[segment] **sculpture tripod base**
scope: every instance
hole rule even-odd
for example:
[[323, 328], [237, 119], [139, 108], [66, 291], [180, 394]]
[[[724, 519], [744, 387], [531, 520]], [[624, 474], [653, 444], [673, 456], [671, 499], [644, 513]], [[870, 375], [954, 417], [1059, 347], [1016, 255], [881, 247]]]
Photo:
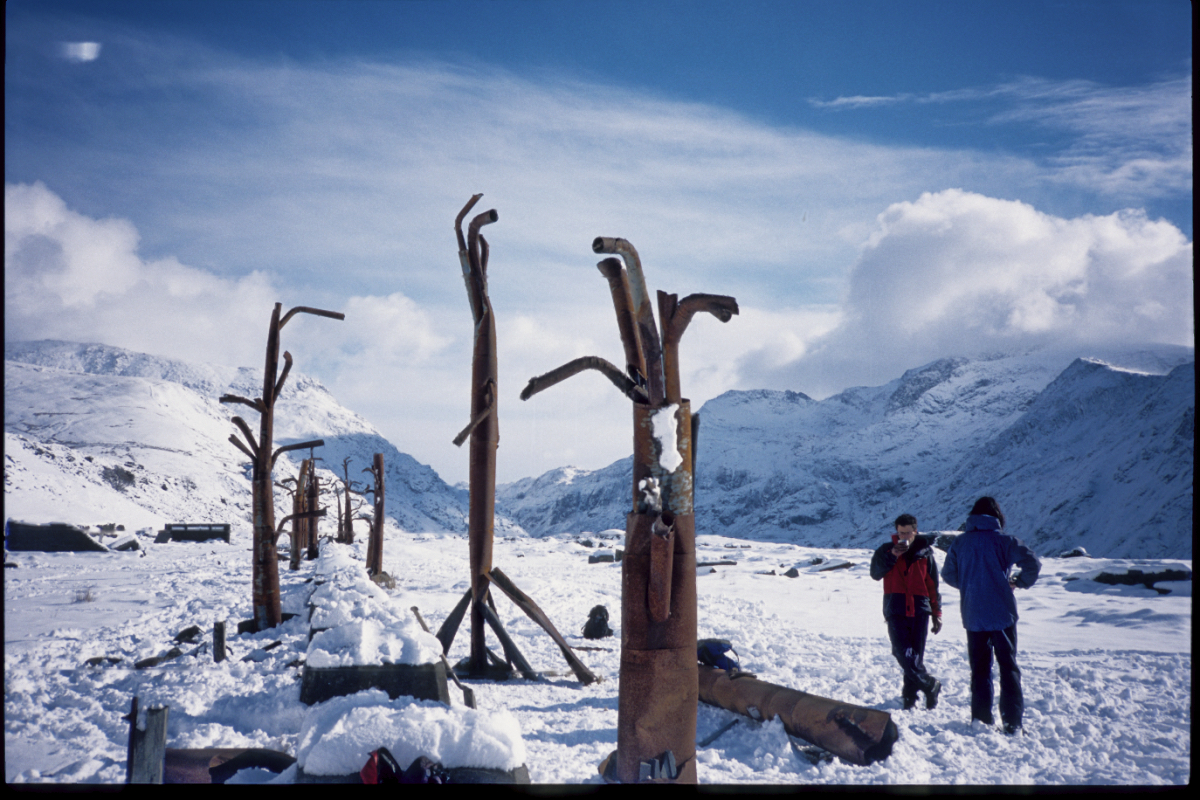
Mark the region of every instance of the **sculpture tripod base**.
[[[570, 646], [534, 601], [517, 587], [499, 568], [493, 568], [488, 574], [491, 584], [498, 588], [548, 634], [557, 644], [578, 680], [585, 686], [599, 680], [574, 653]], [[504, 680], [511, 676], [514, 666], [526, 680], [539, 680], [543, 677], [536, 672], [520, 652], [516, 644], [507, 633], [496, 611], [489, 591], [481, 608], [485, 620], [500, 641], [505, 654], [504, 660], [485, 647], [490, 665], [480, 674], [468, 673], [470, 677], [491, 680]], [[463, 618], [472, 601], [472, 592], [469, 588], [435, 635], [442, 644], [443, 654], [448, 651]]]

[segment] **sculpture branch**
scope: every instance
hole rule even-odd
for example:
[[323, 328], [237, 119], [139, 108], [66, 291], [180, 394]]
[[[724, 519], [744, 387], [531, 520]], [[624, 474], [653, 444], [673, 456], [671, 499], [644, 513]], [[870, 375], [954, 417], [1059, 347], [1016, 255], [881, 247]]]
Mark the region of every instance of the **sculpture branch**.
[[253, 434], [247, 423], [239, 416], [234, 416], [231, 420], [241, 431], [254, 454], [257, 454], [259, 450], [259, 444]]
[[219, 399], [219, 403], [241, 403], [250, 406], [261, 413], [265, 413], [265, 405], [259, 397], [252, 400], [240, 396], [229, 394], [224, 394]]
[[280, 455], [284, 452], [320, 446], [324, 445], [323, 440], [314, 440], [312, 441], [302, 442], [284, 446], [275, 450], [271, 458], [272, 468]]
[[645, 384], [646, 366], [633, 310], [633, 304], [628, 274], [619, 259], [607, 258], [597, 264], [598, 269], [608, 282], [617, 318], [619, 331], [625, 354], [627, 372], [640, 386]]
[[482, 299], [478, 297], [472, 286], [472, 272], [467, 243], [462, 231], [462, 221], [483, 195], [479, 193], [472, 196], [470, 200], [466, 203], [455, 219], [455, 230], [458, 243], [460, 263], [472, 313], [473, 319], [477, 322], [483, 317]]
[[494, 383], [490, 381], [487, 390], [487, 404], [453, 440], [454, 446], [461, 446], [470, 435], [475, 428], [485, 420], [492, 411], [495, 405]]
[[286, 315], [281, 319], [278, 326], [278, 330], [281, 330], [289, 319], [295, 314], [300, 313], [306, 313], [341, 320], [345, 319], [344, 313], [325, 310], [302, 306], [298, 306], [288, 311]]
[[231, 434], [229, 438], [230, 442], [249, 457], [253, 462], [256, 458], [256, 455], [250, 451], [248, 447], [239, 440], [235, 434]]
[[644, 390], [635, 383], [613, 364], [602, 358], [594, 356], [585, 356], [574, 360], [541, 376], [531, 378], [519, 397], [523, 400], [527, 400], [532, 396], [586, 369], [593, 369], [599, 371], [606, 377], [624, 394], [635, 402], [644, 403], [646, 399]]
[[710, 313], [723, 322], [727, 322], [735, 315], [739, 313], [739, 308], [735, 297], [705, 294], [691, 294], [678, 303], [671, 318], [664, 322], [665, 338], [668, 342], [678, 343], [694, 315], [702, 311]]
[[283, 386], [289, 374], [293, 364], [293, 360], [289, 351], [285, 351], [283, 355], [285, 362], [285, 366], [274, 388], [272, 399], [272, 406], [274, 406], [280, 395]]
[[307, 518], [324, 517], [328, 510], [324, 508], [302, 512], [289, 515], [280, 520], [276, 528], [276, 538], [282, 533], [284, 525], [289, 521], [300, 518]]

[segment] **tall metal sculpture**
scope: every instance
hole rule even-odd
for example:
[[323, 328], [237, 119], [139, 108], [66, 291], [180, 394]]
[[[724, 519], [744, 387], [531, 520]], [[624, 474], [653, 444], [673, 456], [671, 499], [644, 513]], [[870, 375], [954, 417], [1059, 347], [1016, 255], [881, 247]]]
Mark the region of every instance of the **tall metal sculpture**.
[[[496, 454], [499, 440], [497, 404], [498, 386], [496, 331], [494, 315], [487, 289], [488, 244], [478, 229], [499, 219], [495, 209], [479, 214], [470, 222], [465, 239], [461, 223], [483, 194], [473, 195], [456, 217], [455, 226], [461, 266], [474, 321], [474, 341], [471, 392], [471, 421], [453, 440], [458, 447], [470, 436], [469, 493], [469, 515], [468, 519], [471, 586], [436, 634], [447, 652], [469, 603], [471, 624], [468, 672], [471, 677], [489, 676], [489, 658], [510, 670], [514, 664], [527, 679], [539, 677], [506, 633], [489, 594], [492, 583], [553, 638], [578, 679], [585, 685], [598, 680], [578, 658], [544, 613], [531, 598], [520, 590], [500, 569], [492, 567], [495, 504]], [[503, 647], [507, 664], [488, 652], [485, 637], [485, 624], [491, 626]]]
[[497, 407], [498, 393], [498, 376], [495, 320], [487, 289], [488, 244], [480, 232], [481, 226], [496, 222], [499, 214], [493, 209], [480, 214], [471, 220], [465, 240], [461, 222], [482, 196], [475, 193], [457, 215], [455, 225], [460, 261], [474, 322], [474, 337], [471, 388], [471, 422], [453, 441], [460, 446], [469, 435], [469, 505], [468, 526], [472, 600], [470, 606], [470, 676], [483, 676], [488, 672], [485, 638], [485, 602], [488, 592], [493, 549], [496, 466], [496, 452], [499, 440]]
[[693, 508], [693, 438], [698, 419], [690, 413], [690, 402], [681, 395], [678, 355], [679, 341], [695, 313], [706, 310], [724, 323], [739, 311], [734, 297], [694, 294], [679, 301], [675, 294], [657, 293], [661, 335], [655, 320], [636, 248], [624, 239], [601, 237], [593, 241], [593, 252], [621, 256], [600, 261], [598, 268], [609, 284], [627, 364], [624, 372], [601, 357], [584, 356], [530, 381], [520, 396], [523, 400], [585, 369], [597, 369], [633, 401], [634, 420], [632, 510], [628, 513], [622, 575], [622, 646], [618, 708], [618, 750], [608, 761], [612, 778], [624, 783], [652, 780], [694, 783], [696, 779], [695, 744], [697, 701], [695, 526]]
[[[342, 492], [338, 495], [338, 533], [336, 539], [339, 543], [353, 543], [353, 523], [356, 518], [356, 514], [361, 506], [363, 493], [359, 487], [362, 483], [350, 480], [348, 466], [351, 459], [348, 455], [343, 460]], [[341, 502], [343, 495], [345, 500], [344, 508]], [[359, 498], [358, 503], [352, 502], [355, 497]]]
[[252, 508], [253, 542], [252, 601], [255, 627], [260, 630], [278, 625], [282, 619], [280, 603], [272, 472], [276, 459], [284, 452], [323, 445], [321, 441], [300, 442], [273, 450], [274, 407], [293, 364], [291, 352], [282, 353], [286, 364], [281, 375], [278, 371], [280, 332], [295, 313], [306, 313], [342, 320], [346, 317], [341, 313], [306, 307], [295, 307], [281, 317], [281, 303], [276, 303], [270, 320], [266, 351], [262, 397], [252, 399], [230, 394], [222, 395], [218, 402], [244, 404], [260, 412], [260, 432], [257, 440], [242, 417], [234, 416], [231, 420], [245, 436], [245, 443], [233, 433], [229, 440], [252, 460]]
[[384, 524], [385, 490], [384, 459], [382, 453], [374, 453], [372, 466], [363, 470], [373, 475], [373, 487], [363, 492], [373, 494], [373, 515], [366, 556], [366, 568], [368, 575], [373, 577], [382, 573]]

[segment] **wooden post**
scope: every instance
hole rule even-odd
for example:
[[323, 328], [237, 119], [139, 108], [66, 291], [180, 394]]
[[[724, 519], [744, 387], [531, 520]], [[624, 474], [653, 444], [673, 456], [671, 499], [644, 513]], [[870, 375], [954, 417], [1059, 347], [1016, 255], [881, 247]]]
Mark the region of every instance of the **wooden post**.
[[226, 645], [225, 641], [226, 631], [226, 621], [222, 620], [214, 623], [213, 636], [213, 651], [214, 663], [220, 663], [226, 659]]
[[163, 706], [153, 706], [147, 709], [147, 717], [145, 730], [139, 729], [137, 725], [138, 700], [135, 696], [130, 717], [130, 742], [127, 760], [127, 784], [162, 784], [166, 751], [166, 738], [169, 707]]

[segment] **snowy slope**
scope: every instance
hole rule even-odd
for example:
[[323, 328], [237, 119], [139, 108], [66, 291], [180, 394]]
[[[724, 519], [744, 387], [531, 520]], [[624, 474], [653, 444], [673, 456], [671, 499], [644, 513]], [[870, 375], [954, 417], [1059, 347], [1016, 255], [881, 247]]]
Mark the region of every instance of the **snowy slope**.
[[[916, 513], [924, 529], [958, 529], [975, 497], [993, 493], [1006, 511], [1011, 529], [1048, 555], [1078, 545], [1110, 557], [1190, 557], [1194, 397], [1194, 350], [1162, 347], [1101, 353], [1086, 361], [1071, 353], [1040, 351], [978, 359], [948, 358], [911, 370], [885, 386], [853, 388], [820, 402], [792, 391], [730, 391], [700, 408], [696, 500], [698, 532], [830, 547], [865, 546], [877, 539], [900, 512]], [[498, 505], [532, 534], [623, 527], [630, 503], [630, 458], [592, 473], [567, 468], [498, 488]]]
[[[969, 672], [957, 591], [943, 585], [945, 629], [929, 639], [925, 663], [944, 685], [937, 709], [901, 711], [901, 673], [891, 653], [881, 609], [881, 584], [869, 578], [869, 550], [829, 550], [702, 536], [696, 542], [699, 560], [737, 560], [737, 565], [701, 569], [697, 579], [698, 634], [731, 639], [744, 668], [775, 684], [888, 712], [901, 737], [887, 760], [863, 768], [835, 759], [813, 763], [796, 751], [778, 719], [763, 724], [702, 702], [697, 709], [697, 741], [703, 741], [737, 719], [738, 724], [696, 751], [701, 784], [898, 785], [1181, 785], [1191, 782], [1191, 581], [1168, 582], [1169, 595], [1139, 586], [1106, 585], [1087, 578], [1098, 569], [1188, 570], [1192, 563], [1046, 558], [1038, 583], [1018, 595], [1026, 736], [1014, 737], [970, 725]], [[144, 559], [132, 553], [12, 553], [5, 576], [5, 772], [8, 783], [119, 783], [124, 781], [130, 700], [169, 705], [167, 747], [266, 747], [299, 755], [309, 720], [350, 697], [308, 708], [299, 701], [298, 665], [310, 649], [304, 616], [264, 632], [229, 637], [230, 660], [215, 665], [206, 646], [184, 646], [185, 656], [145, 670], [131, 664], [164, 651], [183, 628], [198, 624], [209, 642], [213, 621], [246, 619], [251, 601], [247, 535], [232, 544], [156, 544], [146, 536]], [[469, 681], [481, 712], [515, 716], [534, 784], [601, 784], [597, 766], [616, 746], [621, 628], [621, 563], [587, 563], [591, 550], [569, 535], [496, 540], [494, 561], [547, 615], [600, 681], [583, 687], [574, 679], [553, 640], [501, 595], [495, 601], [507, 630], [544, 680]], [[388, 526], [383, 567], [398, 580], [389, 605], [402, 610], [415, 606], [436, 630], [466, 588], [470, 554], [460, 535], [402, 533]], [[301, 570], [280, 575], [285, 610], [302, 611], [318, 562], [303, 562]], [[607, 605], [614, 637], [588, 641], [580, 635], [590, 607]], [[360, 764], [386, 735], [373, 720], [340, 733], [358, 739]], [[817, 557], [848, 559], [853, 567], [820, 573], [808, 565]], [[465, 624], [449, 649], [452, 662], [468, 655]], [[358, 541], [352, 551], [361, 565], [365, 542]], [[460, 710], [460, 692], [451, 686], [451, 699]], [[93, 658], [120, 659], [87, 666]], [[795, 579], [782, 573], [798, 565]]]
[[[248, 460], [227, 441], [234, 428], [229, 419], [237, 413], [257, 431], [257, 414], [244, 406], [219, 404], [216, 399], [225, 392], [253, 398], [261, 394], [260, 371], [184, 363], [106, 346], [58, 342], [5, 343], [5, 504], [7, 517], [36, 522], [63, 521], [79, 524], [119, 523], [131, 529], [171, 522], [226, 522], [249, 525], [250, 492]], [[433, 470], [396, 449], [364, 419], [341, 406], [319, 382], [293, 370], [276, 406], [275, 446], [321, 438], [319, 473], [327, 481], [342, 474], [343, 459], [349, 456], [350, 479], [362, 480], [375, 452], [384, 453], [386, 514], [403, 530], [464, 532], [468, 494], [443, 482]], [[306, 450], [282, 454], [275, 468], [276, 481], [295, 475]], [[330, 495], [328, 516], [321, 527], [332, 533], [336, 516]], [[285, 491], [276, 490], [277, 511], [291, 503]], [[520, 531], [501, 519], [497, 529], [510, 534]]]

